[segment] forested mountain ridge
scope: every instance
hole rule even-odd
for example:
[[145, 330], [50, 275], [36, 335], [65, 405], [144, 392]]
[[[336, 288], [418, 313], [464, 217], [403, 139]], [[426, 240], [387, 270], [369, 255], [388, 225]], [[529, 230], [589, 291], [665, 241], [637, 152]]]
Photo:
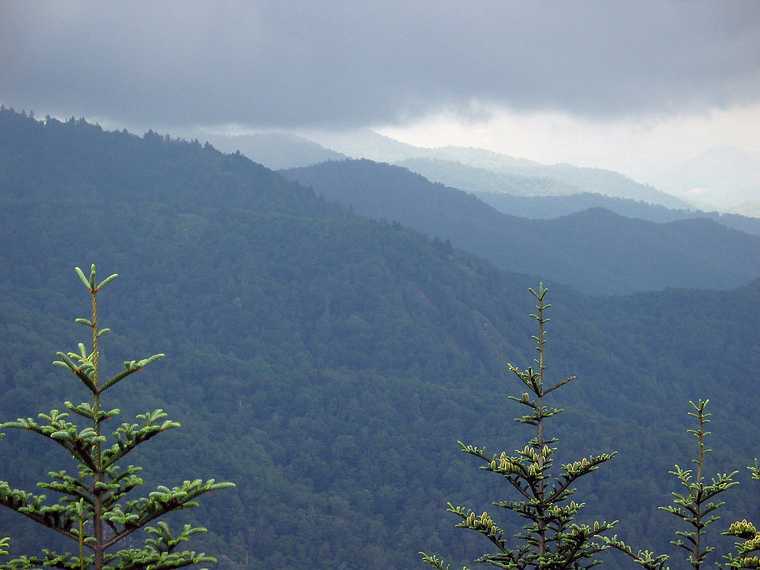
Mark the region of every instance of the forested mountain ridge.
[[728, 227], [754, 235], [760, 235], [760, 219], [735, 214], [710, 211], [669, 209], [663, 206], [635, 200], [611, 197], [600, 194], [586, 193], [563, 196], [525, 196], [491, 192], [478, 192], [474, 194], [480, 199], [503, 213], [521, 217], [536, 219], [549, 219], [572, 214], [592, 208], [604, 208], [622, 216], [660, 223], [689, 219], [707, 218]]
[[[123, 413], [163, 406], [187, 428], [146, 445], [146, 475], [172, 483], [192, 474], [236, 481], [239, 490], [213, 497], [198, 516], [210, 530], [207, 551], [223, 553], [222, 568], [418, 568], [417, 550], [438, 549], [450, 542], [452, 522], [440, 516], [445, 499], [478, 503], [490, 481], [461, 458], [454, 441], [462, 438], [509, 450], [518, 441], [505, 408], [504, 361], [528, 364], [533, 355], [527, 289], [536, 279], [497, 270], [491, 264], [396, 224], [375, 222], [354, 215], [246, 159], [152, 134], [143, 137], [107, 132], [82, 122], [41, 124], [6, 110], [0, 114], [0, 260], [6, 269], [0, 277], [0, 416], [8, 420], [76, 398], [70, 382], [49, 364], [54, 350], [69, 349], [80, 333], [69, 307], [85, 300], [70, 268], [91, 261], [123, 275], [101, 302], [103, 323], [116, 331], [104, 344], [106, 365], [141, 352], [165, 351], [168, 357], [154, 368], [150, 381], [114, 390]], [[671, 535], [654, 506], [669, 501], [669, 469], [675, 461], [685, 462], [686, 399], [714, 398], [715, 468], [741, 468], [756, 447], [756, 372], [760, 367], [760, 282], [729, 292], [671, 291], [600, 300], [554, 286], [548, 370], [557, 377], [574, 372], [581, 378], [558, 404], [568, 407], [560, 435], [567, 454], [618, 448], [621, 454], [587, 491], [589, 514], [621, 519], [621, 533], [633, 542], [663, 544]], [[0, 444], [0, 465], [14, 465], [2, 475], [20, 486], [40, 479], [54, 456], [33, 440], [12, 434]], [[2, 511], [0, 528], [12, 528], [19, 553], [41, 537]], [[752, 488], [740, 489], [730, 500], [731, 516], [753, 516]], [[460, 550], [444, 549], [465, 559], [467, 544]]]
[[331, 162], [282, 172], [285, 176], [312, 187], [324, 197], [352, 207], [357, 213], [375, 218], [394, 220], [432, 236], [450, 240], [453, 245], [484, 257], [504, 269], [541, 275], [591, 293], [625, 293], [669, 287], [730, 288], [746, 283], [760, 275], [760, 238], [727, 228], [707, 219], [693, 219], [661, 224], [623, 217], [598, 208], [550, 220], [531, 220], [504, 214], [463, 191], [430, 182], [423, 177], [400, 167], [360, 160]]

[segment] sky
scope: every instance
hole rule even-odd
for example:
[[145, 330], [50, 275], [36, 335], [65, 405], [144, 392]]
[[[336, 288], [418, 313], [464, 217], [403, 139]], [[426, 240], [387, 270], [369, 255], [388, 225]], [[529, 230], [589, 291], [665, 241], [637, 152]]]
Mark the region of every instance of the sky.
[[694, 0], [629, 1], [385, 0], [133, 1], [120, 3], [70, 0], [0, 1], [0, 103], [55, 116], [80, 116], [133, 129], [179, 130], [233, 125], [238, 129], [349, 129], [370, 127], [413, 144], [476, 146], [544, 162], [566, 162], [617, 169], [646, 181], [669, 185], [682, 164], [716, 148], [734, 149], [751, 157], [760, 147], [752, 132], [760, 120], [760, 2], [745, 0], [722, 2]]

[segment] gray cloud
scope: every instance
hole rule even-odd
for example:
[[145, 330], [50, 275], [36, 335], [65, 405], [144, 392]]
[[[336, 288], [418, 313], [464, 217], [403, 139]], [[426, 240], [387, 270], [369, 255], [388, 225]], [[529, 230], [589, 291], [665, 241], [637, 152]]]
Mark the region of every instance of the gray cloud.
[[602, 119], [696, 111], [760, 101], [760, 3], [754, 1], [714, 2], [656, 1], [614, 2], [610, 0], [559, 2], [428, 0], [179, 1], [81, 2], [8, 0], [0, 3], [0, 101], [8, 105], [56, 114], [96, 116], [134, 125], [189, 126], [232, 122], [254, 126], [360, 125], [398, 122], [442, 111], [466, 114], [490, 104], [520, 110], [553, 110]]

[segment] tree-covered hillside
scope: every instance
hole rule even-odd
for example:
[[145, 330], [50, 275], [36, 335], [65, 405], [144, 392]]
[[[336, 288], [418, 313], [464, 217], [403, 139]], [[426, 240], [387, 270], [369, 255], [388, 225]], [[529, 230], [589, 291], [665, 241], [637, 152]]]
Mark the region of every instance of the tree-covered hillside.
[[[109, 133], [80, 121], [39, 123], [13, 112], [0, 112], [0, 244], [0, 418], [11, 419], [55, 406], [71, 396], [50, 364], [54, 353], [81, 332], [70, 319], [69, 302], [80, 291], [71, 267], [97, 260], [102, 271], [123, 274], [99, 310], [116, 332], [104, 347], [104, 366], [116, 366], [136, 352], [166, 352], [151, 374], [113, 392], [123, 414], [166, 406], [187, 428], [146, 445], [141, 461], [157, 480], [173, 485], [191, 476], [236, 481], [238, 488], [215, 497], [197, 515], [210, 530], [205, 546], [221, 555], [221, 567], [284, 569], [418, 568], [417, 550], [441, 550], [463, 559], [475, 551], [467, 541], [457, 549], [443, 548], [456, 534], [439, 513], [446, 499], [478, 505], [490, 484], [460, 456], [455, 441], [463, 438], [506, 449], [521, 442], [504, 410], [504, 362], [527, 362], [531, 356], [528, 288], [536, 279], [499, 270], [489, 263], [397, 224], [362, 219], [242, 157], [150, 134]], [[589, 517], [621, 518], [621, 532], [629, 541], [663, 546], [671, 535], [655, 505], [668, 503], [672, 462], [686, 462], [686, 399], [713, 398], [715, 467], [739, 468], [759, 453], [756, 436], [757, 372], [760, 368], [760, 282], [731, 292], [670, 291], [619, 298], [594, 298], [554, 286], [549, 351], [552, 375], [579, 374], [558, 403], [569, 408], [559, 423], [563, 453], [619, 449], [621, 454], [584, 494]], [[20, 486], [39, 480], [58, 457], [34, 440], [10, 433], [0, 444], [1, 476]], [[0, 535], [13, 534], [14, 554], [55, 537], [33, 533], [31, 527], [2, 511]], [[758, 516], [749, 487], [732, 496], [728, 516]]]
[[350, 206], [359, 214], [381, 219], [394, 220], [432, 236], [451, 241], [454, 246], [484, 257], [503, 269], [541, 275], [591, 293], [624, 293], [670, 287], [729, 288], [744, 284], [760, 275], [760, 238], [721, 226], [711, 220], [693, 219], [661, 224], [623, 217], [602, 209], [593, 209], [552, 220], [531, 220], [503, 214], [465, 192], [430, 182], [421, 176], [399, 167], [367, 161], [343, 161], [284, 171], [287, 177], [312, 187], [324, 197]]

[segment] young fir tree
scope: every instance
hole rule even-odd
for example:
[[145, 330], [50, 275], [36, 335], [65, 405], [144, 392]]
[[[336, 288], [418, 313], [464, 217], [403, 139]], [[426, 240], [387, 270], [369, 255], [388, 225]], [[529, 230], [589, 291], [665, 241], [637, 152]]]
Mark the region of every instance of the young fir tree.
[[[760, 533], [752, 522], [746, 520], [736, 521], [731, 524], [726, 532], [721, 534], [735, 537], [742, 540], [736, 543], [736, 552], [727, 554], [724, 558], [726, 567], [737, 569], [760, 569]], [[748, 467], [752, 475], [752, 480], [760, 480], [760, 465], [756, 459], [754, 465]]]
[[[483, 554], [475, 562], [506, 569], [545, 569], [558, 570], [587, 568], [600, 563], [596, 556], [608, 547], [598, 538], [615, 526], [616, 522], [595, 521], [590, 524], [576, 522], [576, 517], [585, 505], [572, 499], [575, 493], [574, 485], [580, 478], [593, 472], [614, 456], [615, 452], [593, 455], [561, 466], [558, 473], [554, 466], [557, 439], [546, 435], [546, 420], [560, 413], [561, 409], [546, 404], [547, 396], [574, 380], [574, 375], [549, 386], [546, 382], [546, 326], [549, 321], [545, 312], [551, 307], [546, 302], [547, 289], [540, 283], [537, 290], [529, 289], [536, 302], [536, 313], [530, 316], [537, 321], [537, 335], [532, 337], [537, 351], [536, 366], [524, 369], [508, 364], [507, 369], [525, 389], [519, 396], [508, 397], [527, 408], [527, 413], [516, 418], [517, 422], [529, 426], [534, 434], [523, 448], [511, 454], [504, 452], [489, 456], [484, 448], [459, 442], [462, 451], [482, 461], [482, 469], [500, 476], [515, 493], [518, 500], [497, 500], [493, 505], [515, 513], [526, 522], [521, 531], [510, 541], [488, 512], [478, 515], [470, 509], [448, 503], [448, 510], [461, 520], [456, 526], [482, 534], [495, 548], [495, 552]], [[422, 560], [436, 569], [443, 570], [450, 568], [438, 555], [421, 552]]]
[[[701, 570], [708, 556], [715, 551], [715, 547], [707, 544], [706, 529], [720, 518], [716, 513], [725, 503], [714, 499], [729, 489], [739, 484], [734, 478], [738, 472], [718, 473], [707, 482], [704, 472], [706, 455], [711, 451], [706, 445], [706, 437], [711, 433], [705, 430], [711, 415], [706, 409], [710, 400], [700, 400], [696, 402], [688, 402], [693, 410], [688, 414], [696, 419], [697, 427], [686, 431], [695, 437], [697, 444], [697, 453], [692, 462], [695, 466], [695, 470], [685, 469], [676, 464], [670, 473], [675, 477], [682, 488], [683, 492], [672, 492], [673, 504], [658, 508], [671, 514], [686, 525], [686, 530], [675, 530], [676, 540], [670, 541], [672, 545], [684, 551], [689, 565], [695, 570]], [[667, 570], [670, 558], [667, 554], [655, 555], [652, 551], [644, 550], [634, 552], [632, 548], [616, 537], [605, 539], [608, 545], [622, 552], [631, 558], [639, 565], [649, 570]], [[734, 523], [732, 527], [739, 533], [741, 523]], [[760, 539], [756, 546], [760, 547]]]
[[[98, 319], [98, 294], [117, 277], [115, 273], [98, 283], [93, 264], [88, 278], [78, 267], [76, 272], [89, 294], [91, 317], [75, 319], [90, 331], [90, 346], [79, 343], [78, 352], [58, 353], [54, 364], [65, 369], [87, 389], [91, 401], [76, 404], [65, 401], [66, 412], [57, 409], [37, 415], [39, 419], [25, 418], [0, 424], [0, 429], [20, 429], [35, 433], [62, 447], [77, 462], [77, 473], [71, 474], [64, 470], [49, 472], [50, 481], [37, 484], [43, 489], [61, 494], [57, 503], [48, 503], [45, 496], [12, 488], [6, 481], [0, 481], [0, 504], [69, 539], [74, 543], [75, 553], [61, 553], [46, 549], [39, 555], [14, 558], [0, 565], [0, 570], [18, 570], [42, 566], [72, 570], [100, 569], [119, 570], [158, 570], [214, 562], [214, 557], [181, 548], [193, 535], [206, 532], [205, 528], [186, 525], [176, 533], [164, 522], [156, 520], [168, 513], [197, 506], [199, 497], [212, 491], [231, 487], [235, 484], [196, 479], [172, 488], [160, 486], [142, 498], [127, 499], [128, 494], [145, 484], [140, 476], [141, 468], [131, 465], [122, 468], [119, 463], [137, 447], [164, 432], [179, 427], [180, 423], [166, 419], [167, 414], [161, 408], [137, 415], [137, 423], [122, 423], [107, 437], [104, 431], [105, 423], [120, 414], [119, 410], [104, 407], [104, 395], [118, 384], [165, 355], [157, 354], [144, 359], [125, 361], [123, 370], [109, 377], [101, 377], [100, 340], [110, 329], [100, 327]], [[127, 547], [135, 542], [134, 532], [144, 530], [146, 537], [141, 547]], [[71, 413], [84, 419], [85, 426], [81, 427], [71, 420]], [[0, 549], [6, 550], [7, 542], [0, 543]]]
[[689, 562], [694, 570], [700, 570], [708, 555], [715, 551], [715, 547], [706, 544], [706, 528], [721, 518], [715, 512], [726, 503], [713, 500], [719, 495], [739, 483], [733, 480], [737, 472], [719, 473], [707, 484], [704, 473], [706, 454], [711, 451], [705, 444], [706, 436], [710, 434], [705, 429], [711, 415], [706, 410], [709, 400], [700, 400], [696, 402], [688, 402], [693, 410], [688, 414], [697, 420], [697, 429], [688, 429], [688, 433], [694, 436], [697, 442], [697, 454], [693, 462], [696, 467], [695, 473], [690, 469], [682, 469], [677, 463], [670, 473], [676, 477], [684, 492], [673, 492], [673, 505], [659, 508], [673, 515], [687, 525], [687, 530], [676, 530], [677, 538], [670, 543], [685, 551]]

